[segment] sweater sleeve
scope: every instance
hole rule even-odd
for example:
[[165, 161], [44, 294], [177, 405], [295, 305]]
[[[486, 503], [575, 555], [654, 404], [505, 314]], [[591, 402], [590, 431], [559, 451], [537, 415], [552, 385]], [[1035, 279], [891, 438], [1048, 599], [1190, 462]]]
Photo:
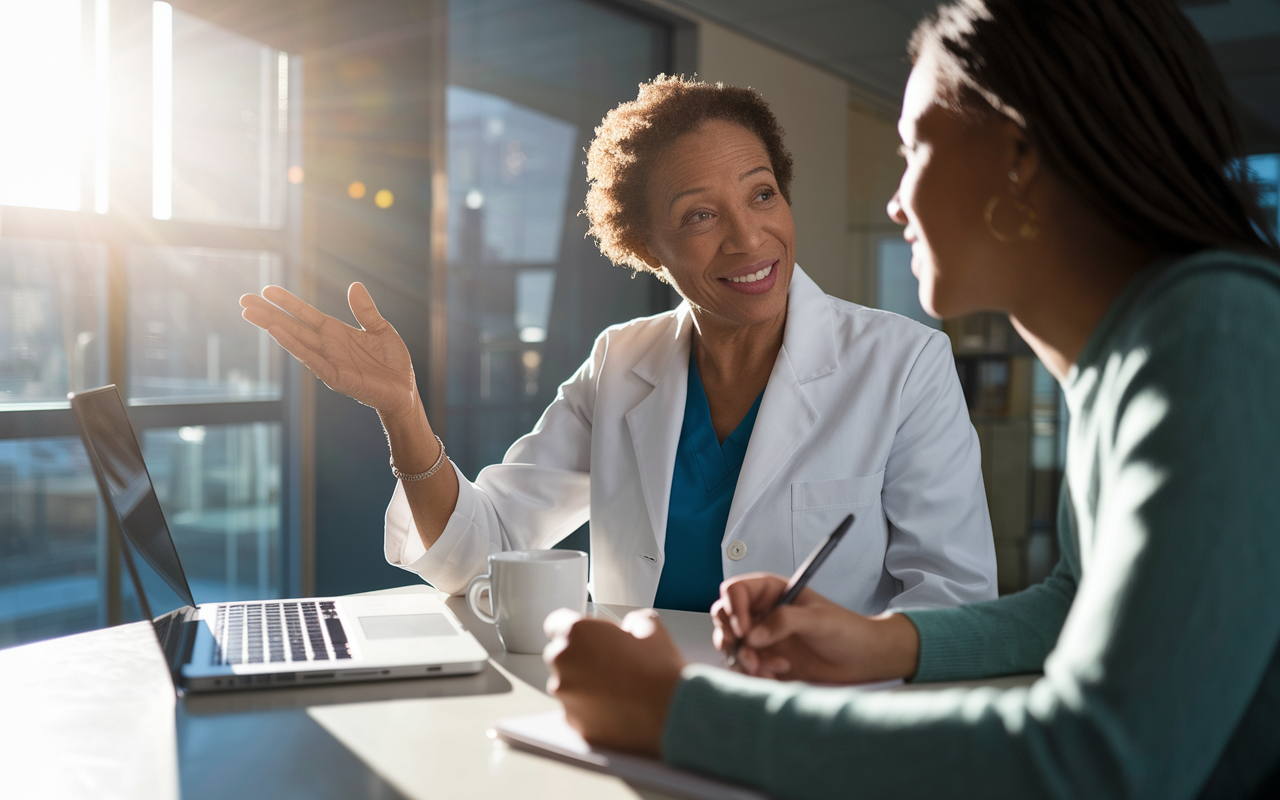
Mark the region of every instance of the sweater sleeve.
[[955, 681], [1043, 671], [1045, 659], [1054, 646], [1075, 594], [1077, 581], [1064, 547], [1058, 565], [1044, 581], [1021, 592], [991, 601], [952, 608], [915, 610], [903, 612], [914, 624], [920, 636], [920, 656], [913, 682]]
[[958, 681], [1043, 671], [1045, 659], [1055, 645], [1077, 588], [1079, 568], [1068, 487], [1064, 479], [1060, 497], [1058, 521], [1059, 562], [1044, 581], [1021, 592], [992, 601], [951, 608], [911, 610], [903, 612], [916, 627], [920, 641], [920, 655], [913, 682]]
[[[1280, 755], [1275, 734], [1245, 742], [1236, 730], [1274, 729], [1280, 714], [1274, 658], [1280, 637], [1280, 604], [1272, 600], [1280, 567], [1280, 491], [1280, 429], [1275, 410], [1280, 391], [1280, 338], [1273, 335], [1280, 312], [1280, 290], [1253, 280], [1193, 280], [1168, 291], [1128, 339], [1118, 342], [1097, 363], [1098, 379], [1084, 414], [1073, 418], [1073, 448], [1078, 433], [1097, 447], [1068, 470], [1077, 514], [1081, 577], [1041, 679], [1029, 687], [874, 693], [762, 681], [702, 667], [688, 667], [671, 704], [663, 743], [665, 757], [674, 764], [758, 786], [779, 797], [877, 796], [1190, 798], [1216, 782], [1226, 764], [1239, 775], [1264, 774]], [[968, 635], [998, 642], [1052, 618], [1048, 584], [1034, 593], [1002, 599], [968, 614], [916, 615], [939, 675], [981, 674], [989, 668], [975, 645], [959, 644]], [[1034, 662], [1035, 643], [1022, 657]], [[1048, 628], [1034, 637], [1055, 638]]]

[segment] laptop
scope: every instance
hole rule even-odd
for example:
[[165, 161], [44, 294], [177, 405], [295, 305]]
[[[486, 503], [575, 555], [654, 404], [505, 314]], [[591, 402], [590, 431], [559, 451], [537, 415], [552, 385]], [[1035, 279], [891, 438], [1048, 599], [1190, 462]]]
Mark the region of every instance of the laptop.
[[114, 384], [69, 395], [71, 407], [106, 505], [123, 533], [122, 553], [142, 615], [153, 622], [177, 688], [197, 692], [479, 673], [484, 667], [489, 654], [439, 598], [428, 595], [384, 595], [261, 600], [196, 604], [122, 400]]

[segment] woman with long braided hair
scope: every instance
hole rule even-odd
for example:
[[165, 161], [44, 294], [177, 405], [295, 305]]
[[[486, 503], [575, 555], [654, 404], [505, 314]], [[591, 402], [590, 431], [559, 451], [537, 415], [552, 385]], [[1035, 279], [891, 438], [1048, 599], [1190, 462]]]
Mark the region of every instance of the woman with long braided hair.
[[[655, 619], [637, 616], [620, 629], [602, 621], [552, 618], [551, 682], [571, 722], [592, 742], [661, 756], [672, 763], [762, 787], [775, 796], [1113, 797], [1273, 797], [1280, 794], [1280, 515], [1280, 291], [1276, 239], [1240, 166], [1241, 152], [1225, 86], [1206, 45], [1171, 0], [960, 0], [921, 23], [910, 45], [914, 63], [899, 124], [907, 167], [888, 212], [905, 227], [924, 307], [941, 318], [987, 309], [1005, 312], [1062, 385], [1072, 415], [1059, 527], [1061, 560], [1047, 580], [1021, 593], [964, 607], [859, 616], [806, 589], [793, 605], [771, 611], [784, 579], [762, 573], [728, 580], [714, 609], [717, 646], [735, 650], [745, 675], [684, 664]], [[952, 681], [1043, 671], [1031, 687], [885, 694], [803, 685], [881, 680]]]

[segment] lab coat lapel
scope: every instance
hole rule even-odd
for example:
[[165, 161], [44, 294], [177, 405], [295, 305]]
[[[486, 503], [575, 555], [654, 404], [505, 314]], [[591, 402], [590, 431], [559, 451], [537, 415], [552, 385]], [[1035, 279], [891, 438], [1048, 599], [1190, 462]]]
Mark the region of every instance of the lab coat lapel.
[[736, 530], [767, 487], [774, 481], [805, 441], [821, 416], [804, 389], [804, 383], [839, 369], [833, 314], [827, 295], [796, 265], [788, 296], [788, 315], [783, 345], [776, 360], [765, 391], [736, 487], [725, 530], [725, 541], [737, 537]]
[[686, 402], [692, 322], [689, 306], [685, 302], [677, 310], [675, 335], [655, 343], [633, 368], [633, 373], [653, 386], [652, 390], [625, 415], [631, 436], [644, 498], [659, 554], [664, 552], [665, 534], [675, 460]]

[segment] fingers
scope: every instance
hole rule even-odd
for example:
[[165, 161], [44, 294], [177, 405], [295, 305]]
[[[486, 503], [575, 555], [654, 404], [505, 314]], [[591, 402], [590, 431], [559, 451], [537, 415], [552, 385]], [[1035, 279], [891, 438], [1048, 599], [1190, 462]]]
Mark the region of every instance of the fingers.
[[543, 652], [544, 661], [552, 668], [553, 674], [559, 671], [563, 663], [560, 656], [583, 636], [583, 631], [597, 625], [604, 625], [608, 627], [617, 627], [611, 622], [598, 620], [584, 619], [581, 614], [567, 608], [561, 608], [550, 613], [546, 618], [543, 625], [544, 632], [550, 640]]
[[716, 603], [724, 613], [715, 615], [724, 622], [736, 638], [742, 639], [753, 626], [753, 617], [771, 609], [785, 590], [785, 581], [779, 576], [763, 573], [753, 573], [729, 579], [721, 584], [721, 599]]
[[270, 333], [274, 330], [289, 330], [294, 337], [312, 349], [318, 349], [321, 345], [321, 335], [314, 329], [291, 316], [287, 313], [256, 295], [245, 295], [241, 301], [243, 318], [252, 324]]
[[812, 610], [791, 605], [778, 608], [766, 617], [756, 622], [744, 639], [745, 643], [756, 649], [762, 649], [777, 643], [790, 636], [809, 632], [814, 615]]
[[557, 695], [580, 684], [598, 672], [597, 666], [601, 657], [605, 657], [610, 648], [610, 642], [624, 635], [614, 623], [607, 620], [587, 619], [568, 609], [559, 609], [549, 614], [544, 623], [544, 630], [550, 640], [543, 652], [543, 659], [551, 671], [547, 691]]
[[242, 317], [258, 327], [265, 329], [276, 319], [292, 319], [289, 315], [260, 296], [255, 294], [244, 294], [239, 300], [242, 310]]
[[291, 324], [280, 324], [262, 325], [249, 318], [249, 309], [241, 313], [247, 319], [267, 331], [277, 343], [328, 385], [336, 373], [328, 361], [315, 349], [300, 337], [304, 336], [315, 342], [314, 346], [318, 346], [317, 334], [290, 320]]
[[790, 672], [791, 668], [790, 661], [784, 657], [774, 656], [774, 657], [760, 658], [759, 669], [760, 676], [775, 679], [783, 678]]
[[640, 609], [628, 613], [624, 618], [620, 627], [637, 638], [644, 639], [654, 635], [662, 628], [659, 616], [654, 609]]
[[384, 323], [384, 319], [380, 314], [371, 296], [362, 283], [356, 282], [349, 287], [348, 296], [349, 305], [357, 322], [364, 330], [368, 331]]
[[282, 309], [293, 317], [314, 330], [319, 328], [328, 317], [317, 309], [298, 298], [283, 287], [272, 285], [264, 288], [260, 295], [266, 300]]
[[728, 611], [722, 607], [713, 606], [712, 610], [713, 632], [713, 645], [720, 651], [727, 654], [739, 640], [733, 633], [730, 627]]
[[551, 639], [567, 636], [574, 623], [583, 618], [581, 614], [567, 608], [561, 608], [550, 613], [543, 622], [544, 633]]

